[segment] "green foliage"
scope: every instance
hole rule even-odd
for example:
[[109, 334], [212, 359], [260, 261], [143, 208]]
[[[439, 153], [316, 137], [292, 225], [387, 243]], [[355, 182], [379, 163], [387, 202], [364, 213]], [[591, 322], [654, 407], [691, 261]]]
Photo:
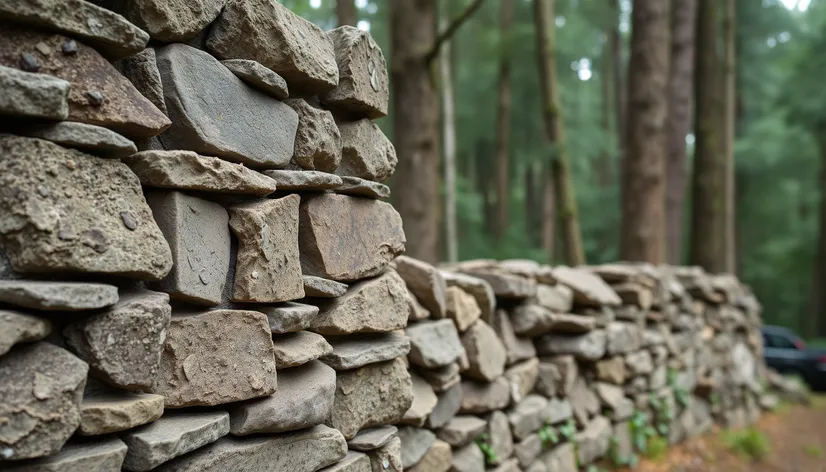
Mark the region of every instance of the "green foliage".
[[542, 443], [542, 447], [546, 449], [550, 449], [554, 445], [559, 442], [559, 436], [555, 430], [550, 423], [546, 422], [539, 430], [538, 435]]
[[816, 444], [808, 444], [803, 447], [804, 453], [811, 457], [819, 459], [824, 457], [824, 452], [823, 448]]
[[489, 441], [489, 435], [486, 433], [484, 433], [475, 439], [475, 443], [479, 448], [483, 454], [485, 459], [486, 464], [491, 465], [498, 461], [498, 456]]
[[637, 455], [632, 452], [628, 455], [621, 454], [619, 447], [619, 438], [615, 436], [610, 437], [609, 451], [608, 456], [615, 467], [627, 467], [636, 468], [639, 459]]
[[572, 418], [567, 420], [564, 424], [558, 427], [559, 434], [568, 442], [576, 443], [575, 442], [576, 426]]
[[737, 454], [755, 461], [759, 461], [765, 458], [770, 451], [768, 440], [765, 434], [754, 428], [747, 428], [747, 429], [735, 431], [725, 431], [722, 435], [722, 441], [728, 449]]
[[658, 460], [664, 457], [668, 449], [669, 444], [667, 438], [659, 436], [655, 436], [649, 439], [647, 450], [643, 454], [648, 458], [654, 460]]

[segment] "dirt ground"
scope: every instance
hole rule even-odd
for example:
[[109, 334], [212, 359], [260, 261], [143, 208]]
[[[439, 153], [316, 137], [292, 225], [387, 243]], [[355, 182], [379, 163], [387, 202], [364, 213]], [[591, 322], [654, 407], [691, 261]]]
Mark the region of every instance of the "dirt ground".
[[643, 459], [636, 471], [645, 472], [826, 472], [826, 396], [822, 395], [814, 398], [812, 407], [782, 405], [776, 412], [764, 414], [760, 421], [755, 425], [756, 429], [764, 433], [768, 441], [769, 453], [762, 461], [756, 462], [732, 452], [725, 445], [720, 431], [714, 431], [671, 448], [665, 456], [656, 461]]

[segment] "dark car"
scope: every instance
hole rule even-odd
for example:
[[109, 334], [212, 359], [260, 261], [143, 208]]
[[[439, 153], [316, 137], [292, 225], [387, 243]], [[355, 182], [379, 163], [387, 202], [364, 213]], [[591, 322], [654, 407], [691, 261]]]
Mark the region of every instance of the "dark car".
[[766, 325], [762, 329], [764, 341], [764, 356], [767, 365], [784, 374], [798, 375], [814, 390], [826, 390], [826, 350], [820, 349], [807, 348], [805, 342], [790, 329], [783, 327]]

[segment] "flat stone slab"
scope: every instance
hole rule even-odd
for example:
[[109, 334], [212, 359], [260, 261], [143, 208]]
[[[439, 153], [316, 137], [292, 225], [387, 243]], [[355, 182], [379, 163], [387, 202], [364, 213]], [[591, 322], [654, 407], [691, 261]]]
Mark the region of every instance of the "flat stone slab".
[[597, 319], [593, 316], [564, 313], [555, 313], [539, 305], [531, 304], [517, 306], [513, 311], [511, 319], [515, 333], [521, 336], [532, 338], [547, 333], [583, 334], [591, 331], [597, 327]]
[[259, 196], [265, 196], [275, 191], [278, 186], [274, 180], [242, 165], [233, 163], [212, 156], [203, 156], [191, 151], [182, 151], [151, 150], [139, 152], [123, 160], [138, 177], [144, 186], [164, 188]]
[[291, 99], [284, 102], [299, 114], [299, 123], [296, 136], [293, 163], [304, 169], [326, 172], [335, 172], [341, 162], [341, 135], [333, 115], [330, 111], [316, 107], [303, 99]]
[[165, 42], [184, 42], [196, 36], [213, 21], [217, 18], [227, 0], [197, 0], [177, 1], [151, 0], [132, 0], [128, 2], [107, 1], [103, 3], [107, 8], [111, 8], [148, 33], [152, 39]]
[[401, 439], [394, 435], [387, 444], [377, 449], [367, 453], [370, 459], [371, 466], [374, 471], [401, 472], [403, 469], [401, 458]]
[[382, 447], [395, 437], [398, 430], [397, 426], [387, 425], [363, 429], [359, 431], [357, 435], [348, 441], [348, 445], [350, 449], [358, 451], [370, 451]]
[[573, 291], [568, 287], [564, 285], [557, 285], [553, 286], [542, 284], [537, 285], [536, 303], [548, 309], [558, 313], [569, 313], [573, 307]]
[[367, 455], [363, 453], [351, 451], [348, 451], [345, 457], [335, 464], [320, 470], [320, 472], [372, 472], [370, 460]]
[[406, 335], [392, 332], [372, 335], [338, 337], [328, 339], [332, 347], [332, 352], [323, 356], [322, 361], [337, 370], [347, 370], [357, 368], [369, 364], [386, 361], [406, 355], [410, 349], [410, 342]]
[[342, 283], [314, 276], [305, 275], [302, 277], [304, 285], [305, 296], [309, 297], [326, 298], [335, 298], [344, 295], [348, 288], [347, 284]]
[[425, 425], [428, 428], [434, 430], [440, 428], [456, 415], [460, 409], [463, 394], [461, 384], [457, 382], [456, 384], [445, 390], [437, 393], [438, 402], [431, 413], [427, 418]]
[[437, 403], [438, 399], [431, 386], [424, 380], [415, 374], [411, 374], [413, 393], [413, 402], [400, 421], [401, 424], [407, 424], [419, 427], [423, 427], [426, 419], [430, 415]]
[[395, 259], [396, 270], [405, 282], [408, 288], [422, 305], [429, 310], [431, 315], [437, 318], [444, 318], [446, 314], [446, 283], [437, 269], [431, 264], [403, 255]]
[[479, 417], [467, 415], [460, 415], [453, 418], [438, 430], [438, 438], [457, 448], [462, 447], [471, 443], [481, 434], [487, 429], [487, 422]]
[[390, 198], [391, 191], [388, 186], [377, 182], [350, 176], [341, 176], [342, 183], [335, 189], [335, 193], [377, 199], [385, 199]]
[[405, 331], [406, 335], [410, 338], [411, 349], [409, 355], [409, 359], [412, 364], [429, 369], [447, 366], [457, 361], [464, 351], [456, 329], [452, 320], [445, 319], [433, 321], [424, 321], [409, 325]]
[[508, 380], [511, 386], [511, 394], [513, 402], [519, 402], [529, 393], [533, 391], [537, 382], [539, 371], [539, 360], [535, 357], [513, 365], [506, 370], [504, 375]]
[[509, 314], [504, 310], [497, 310], [492, 320], [491, 324], [505, 348], [507, 353], [507, 364], [510, 365], [520, 361], [530, 359], [536, 357], [536, 351], [532, 339], [517, 336], [514, 331]]
[[49, 320], [9, 310], [0, 310], [0, 356], [7, 353], [15, 344], [31, 342], [41, 340], [50, 334], [52, 330], [52, 325]]
[[394, 146], [375, 123], [368, 119], [364, 119], [356, 121], [338, 123], [342, 141], [342, 156], [341, 161], [335, 172], [339, 175], [356, 177], [373, 181], [382, 182], [390, 178], [395, 171], [398, 160]]
[[118, 300], [118, 290], [116, 286], [97, 283], [71, 282], [30, 281], [22, 280], [0, 280], [0, 302], [35, 310], [56, 311], [80, 311], [104, 308], [115, 304]]
[[412, 472], [447, 472], [451, 469], [452, 453], [450, 445], [437, 439], [427, 451], [418, 463], [408, 470]]
[[29, 461], [5, 463], [3, 470], [7, 472], [67, 472], [116, 471], [120, 470], [128, 448], [119, 438], [107, 438], [99, 442], [66, 444], [61, 450], [50, 456], [43, 458]]
[[338, 335], [358, 333], [375, 333], [392, 331], [403, 328], [407, 322], [408, 307], [404, 282], [394, 271], [389, 271], [378, 277], [353, 284], [344, 295], [333, 299], [319, 301], [320, 311], [310, 330], [326, 335]]
[[38, 125], [24, 128], [20, 134], [50, 141], [61, 145], [104, 157], [118, 158], [128, 156], [137, 152], [135, 143], [115, 132], [99, 126], [82, 123], [65, 121], [46, 125]]
[[496, 306], [496, 300], [494, 292], [490, 284], [484, 280], [480, 278], [464, 274], [441, 270], [440, 273], [445, 280], [447, 286], [455, 286], [474, 296], [481, 311], [481, 318], [487, 322], [491, 322]]
[[341, 178], [333, 174], [318, 171], [284, 170], [267, 170], [262, 172], [267, 176], [276, 181], [280, 191], [298, 191], [302, 192], [311, 191], [321, 191], [334, 189], [341, 185]]
[[124, 470], [136, 472], [146, 472], [165, 462], [218, 440], [229, 433], [230, 425], [228, 413], [221, 411], [211, 411], [207, 412], [168, 412], [162, 417], [153, 423], [123, 434], [122, 438], [129, 448], [123, 466]]
[[[470, 444], [454, 450], [451, 462], [451, 470], [457, 472], [481, 472], [485, 470], [485, 457], [479, 448], [476, 444]], [[539, 471], [535, 471], [529, 468], [529, 472], [545, 472], [544, 468]]]
[[463, 380], [462, 385], [463, 394], [462, 403], [460, 410], [461, 413], [485, 413], [507, 407], [511, 400], [510, 384], [506, 378], [501, 377], [489, 383], [482, 383], [470, 380]]
[[534, 280], [524, 277], [503, 272], [497, 272], [477, 270], [468, 270], [467, 274], [484, 280], [489, 283], [496, 297], [507, 299], [517, 300], [530, 298], [536, 296], [537, 285]]
[[619, 305], [623, 302], [613, 289], [598, 276], [584, 270], [576, 269], [565, 267], [558, 267], [553, 270], [553, 275], [557, 282], [566, 286], [572, 289], [575, 303], [592, 306], [598, 306], [605, 305], [614, 306]]
[[468, 368], [463, 370], [463, 375], [477, 380], [491, 382], [503, 374], [507, 358], [507, 354], [504, 346], [491, 326], [481, 320], [477, 320], [461, 335], [461, 341], [469, 363]]
[[446, 289], [446, 313], [449, 318], [453, 320], [457, 327], [458, 331], [464, 332], [478, 320], [481, 316], [481, 311], [474, 297], [458, 287], [453, 286]]
[[300, 332], [291, 333], [275, 336], [273, 340], [276, 368], [281, 369], [303, 365], [310, 361], [332, 354], [333, 348], [324, 337], [318, 334], [307, 331], [298, 331]]
[[243, 59], [231, 59], [221, 61], [221, 63], [240, 79], [246, 83], [262, 92], [279, 100], [283, 100], [289, 97], [287, 82], [278, 74], [255, 61]]
[[81, 420], [78, 433], [85, 436], [107, 434], [126, 430], [155, 421], [164, 413], [164, 398], [159, 395], [125, 392], [113, 392], [108, 394], [101, 394], [85, 396], [81, 405]]
[[520, 440], [539, 430], [544, 424], [546, 420], [545, 413], [548, 407], [548, 400], [540, 395], [529, 395], [515, 405], [508, 414], [508, 419], [514, 438]]
[[149, 47], [134, 55], [122, 59], [112, 64], [136, 87], [136, 89], [159, 109], [162, 113], [167, 114], [166, 106], [163, 95], [163, 86], [157, 64], [155, 48]]
[[368, 32], [346, 25], [327, 32], [334, 45], [339, 72], [339, 82], [337, 87], [323, 95], [321, 99], [327, 106], [346, 114], [365, 116], [374, 119], [387, 115], [389, 96], [389, 84], [386, 61], [381, 50]]
[[535, 345], [540, 355], [573, 355], [578, 359], [592, 361], [600, 360], [606, 353], [607, 338], [605, 330], [596, 330], [585, 334], [577, 335], [547, 334], [540, 337], [535, 340]]
[[409, 426], [399, 428], [398, 436], [401, 440], [402, 444], [401, 456], [403, 465], [406, 470], [415, 465], [422, 459], [430, 448], [436, 442], [436, 437], [434, 433], [427, 429], [420, 428]]
[[293, 302], [287, 302], [281, 304], [272, 306], [250, 305], [250, 309], [264, 313], [267, 317], [272, 334], [282, 334], [301, 331], [309, 328], [313, 323], [319, 312], [319, 308], [317, 306]]
[[0, 98], [0, 115], [64, 120], [68, 117], [69, 111], [68, 102], [69, 82], [46, 74], [31, 73], [0, 65], [0, 87], [4, 92]]
[[441, 392], [453, 387], [454, 385], [458, 384], [461, 379], [460, 376], [460, 368], [457, 361], [446, 366], [432, 369], [418, 369], [419, 374], [426, 380], [428, 381], [436, 392]]

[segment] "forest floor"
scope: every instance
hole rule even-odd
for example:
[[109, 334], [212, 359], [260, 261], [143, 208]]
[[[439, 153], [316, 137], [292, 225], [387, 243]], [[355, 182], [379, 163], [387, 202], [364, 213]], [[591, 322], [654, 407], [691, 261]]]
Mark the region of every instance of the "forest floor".
[[753, 427], [752, 440], [756, 436], [765, 441], [767, 448], [765, 456], [760, 460], [754, 460], [746, 454], [734, 452], [731, 446], [731, 436], [738, 434], [716, 430], [673, 447], [660, 459], [642, 459], [635, 472], [826, 472], [826, 395], [812, 396], [812, 406], [792, 405], [781, 405], [775, 412], [765, 413]]

